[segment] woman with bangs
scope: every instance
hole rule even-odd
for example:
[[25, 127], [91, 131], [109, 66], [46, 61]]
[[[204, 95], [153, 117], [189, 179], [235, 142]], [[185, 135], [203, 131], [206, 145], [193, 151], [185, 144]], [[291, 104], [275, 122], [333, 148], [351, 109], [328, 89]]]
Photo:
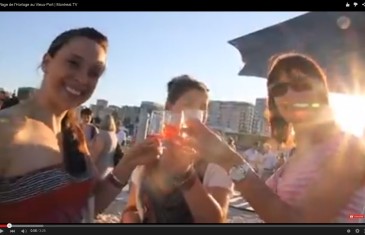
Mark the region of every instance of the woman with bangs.
[[[216, 164], [207, 162], [202, 158], [196, 158], [192, 159], [183, 152], [172, 152], [169, 150], [177, 148], [166, 148], [166, 153], [161, 156], [157, 163], [136, 168], [131, 177], [132, 184], [127, 205], [122, 214], [121, 223], [220, 223], [225, 221], [228, 211], [229, 200], [233, 184], [228, 175], [223, 168]], [[206, 112], [208, 107], [209, 100], [207, 87], [202, 83], [194, 79], [187, 75], [183, 75], [173, 79], [168, 84], [168, 95], [166, 105], [166, 109], [173, 112], [179, 113], [185, 110], [200, 110]]]
[[[361, 217], [365, 203], [365, 166], [364, 149], [359, 139], [341, 130], [335, 121], [329, 102], [325, 76], [319, 65], [312, 59], [304, 55], [291, 53], [278, 56], [273, 59], [269, 72], [267, 84], [269, 99], [268, 103], [272, 135], [280, 143], [286, 143], [294, 129], [296, 147], [292, 157], [265, 182], [261, 181], [252, 169], [253, 168], [234, 151], [219, 140], [219, 138], [202, 123], [195, 121], [189, 123], [189, 134], [196, 139], [192, 144], [207, 161], [218, 163], [228, 171], [237, 189], [255, 210], [262, 220], [268, 223], [352, 223], [361, 222]], [[220, 146], [220, 151], [210, 151], [209, 146]]]

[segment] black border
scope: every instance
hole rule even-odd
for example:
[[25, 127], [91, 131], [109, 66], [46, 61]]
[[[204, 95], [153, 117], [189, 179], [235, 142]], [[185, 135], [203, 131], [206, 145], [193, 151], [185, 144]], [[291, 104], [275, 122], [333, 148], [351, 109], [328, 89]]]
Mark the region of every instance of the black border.
[[293, 234], [297, 233], [312, 234], [316, 233], [317, 234], [346, 235], [365, 234], [365, 227], [360, 225], [360, 226], [349, 225], [343, 226], [329, 226], [295, 225], [290, 225], [290, 227], [286, 227], [285, 225], [274, 225], [264, 224], [260, 225], [256, 224], [254, 225], [246, 224], [232, 224], [192, 225], [171, 225], [167, 226], [143, 224], [139, 225], [106, 224], [104, 225], [99, 224], [97, 225], [84, 225], [76, 226], [78, 225], [64, 227], [60, 226], [50, 227], [45, 226], [44, 228], [15, 228], [15, 234], [19, 234], [23, 229], [27, 231], [23, 234], [31, 233], [35, 233], [35, 229], [37, 229], [37, 234], [76, 234], [86, 233], [101, 234], [106, 234], [110, 235], [117, 234], [119, 235], [133, 233], [150, 233], [166, 234], [170, 235], [176, 233], [202, 233], [200, 232], [209, 233], [232, 234], [254, 234], [258, 233], [275, 234], [279, 233], [283, 235], [283, 233]]
[[[160, 0], [104, 0], [100, 1], [76, 0], [57, 1], [57, 0], [50, 1], [42, 6], [35, 0], [27, 1], [1, 1], [0, 6], [0, 11], [340, 11], [365, 10], [365, 6], [362, 6], [362, 1], [359, 1], [360, 4], [356, 7], [346, 7], [347, 2], [352, 3], [358, 0], [336, 0], [320, 2], [312, 0], [301, 1], [285, 0], [227, 0], [223, 1], [213, 0], [182, 0], [178, 1]], [[65, 5], [59, 5], [60, 3]]]

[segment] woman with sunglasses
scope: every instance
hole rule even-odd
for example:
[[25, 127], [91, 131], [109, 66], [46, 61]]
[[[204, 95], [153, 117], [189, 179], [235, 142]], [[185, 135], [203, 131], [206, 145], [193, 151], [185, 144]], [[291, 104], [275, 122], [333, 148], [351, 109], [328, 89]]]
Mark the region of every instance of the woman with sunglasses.
[[[159, 161], [154, 164], [136, 168], [132, 175], [132, 185], [127, 205], [122, 214], [121, 223], [217, 223], [224, 222], [227, 216], [230, 195], [233, 184], [224, 169], [216, 164], [206, 162], [202, 159], [196, 158], [196, 154], [178, 144], [178, 142], [172, 141], [167, 144]], [[168, 96], [166, 104], [166, 109], [172, 112], [180, 113], [184, 110], [200, 110], [206, 112], [209, 100], [207, 87], [202, 83], [185, 75], [173, 79], [168, 84]]]
[[235, 152], [223, 144], [216, 135], [201, 123], [193, 121], [189, 125], [190, 135], [195, 138], [194, 145], [208, 161], [216, 162], [225, 168], [235, 183], [236, 188], [250, 204], [263, 221], [270, 223], [353, 223], [360, 222], [365, 204], [365, 152], [360, 140], [342, 131], [336, 123], [329, 105], [325, 76], [322, 70], [315, 61], [303, 55], [297, 54], [283, 54], [274, 59], [268, 75], [268, 93], [271, 128], [273, 137], [280, 143], [288, 142], [292, 127], [295, 132], [296, 149], [292, 157], [265, 182], [261, 181], [249, 165]]
[[105, 69], [108, 43], [104, 35], [92, 28], [82, 28], [66, 31], [56, 37], [43, 57], [41, 68], [44, 74], [40, 89], [32, 99], [0, 111], [0, 221], [16, 223], [80, 223], [85, 216], [88, 200], [91, 196], [95, 197], [95, 212], [101, 212], [111, 203], [128, 181], [131, 173], [136, 166], [156, 160], [158, 153], [158, 141], [149, 140], [131, 149], [109, 175], [102, 179], [98, 177], [89, 155], [85, 137], [75, 118], [74, 109], [89, 99]]

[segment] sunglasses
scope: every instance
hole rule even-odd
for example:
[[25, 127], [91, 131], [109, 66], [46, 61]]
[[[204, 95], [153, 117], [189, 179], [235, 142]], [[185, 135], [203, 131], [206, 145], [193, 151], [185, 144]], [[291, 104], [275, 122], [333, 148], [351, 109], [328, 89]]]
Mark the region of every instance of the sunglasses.
[[303, 81], [299, 81], [301, 82], [283, 82], [277, 83], [270, 87], [269, 90], [270, 95], [271, 95], [274, 97], [279, 97], [283, 96], [288, 92], [289, 88], [296, 92], [300, 92], [309, 91], [313, 89], [313, 85], [311, 83]]

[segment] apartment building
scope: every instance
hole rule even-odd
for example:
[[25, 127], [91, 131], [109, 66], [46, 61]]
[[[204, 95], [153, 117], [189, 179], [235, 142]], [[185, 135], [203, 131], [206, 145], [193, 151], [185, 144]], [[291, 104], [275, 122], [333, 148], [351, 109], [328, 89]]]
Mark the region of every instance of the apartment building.
[[210, 101], [209, 107], [208, 125], [214, 129], [226, 132], [237, 133], [252, 133], [252, 131], [255, 109], [253, 104], [247, 102], [225, 101]]
[[256, 134], [264, 136], [270, 136], [270, 126], [267, 118], [265, 114], [266, 114], [267, 110], [267, 98], [257, 98], [255, 102], [255, 112], [253, 124], [253, 133]]

